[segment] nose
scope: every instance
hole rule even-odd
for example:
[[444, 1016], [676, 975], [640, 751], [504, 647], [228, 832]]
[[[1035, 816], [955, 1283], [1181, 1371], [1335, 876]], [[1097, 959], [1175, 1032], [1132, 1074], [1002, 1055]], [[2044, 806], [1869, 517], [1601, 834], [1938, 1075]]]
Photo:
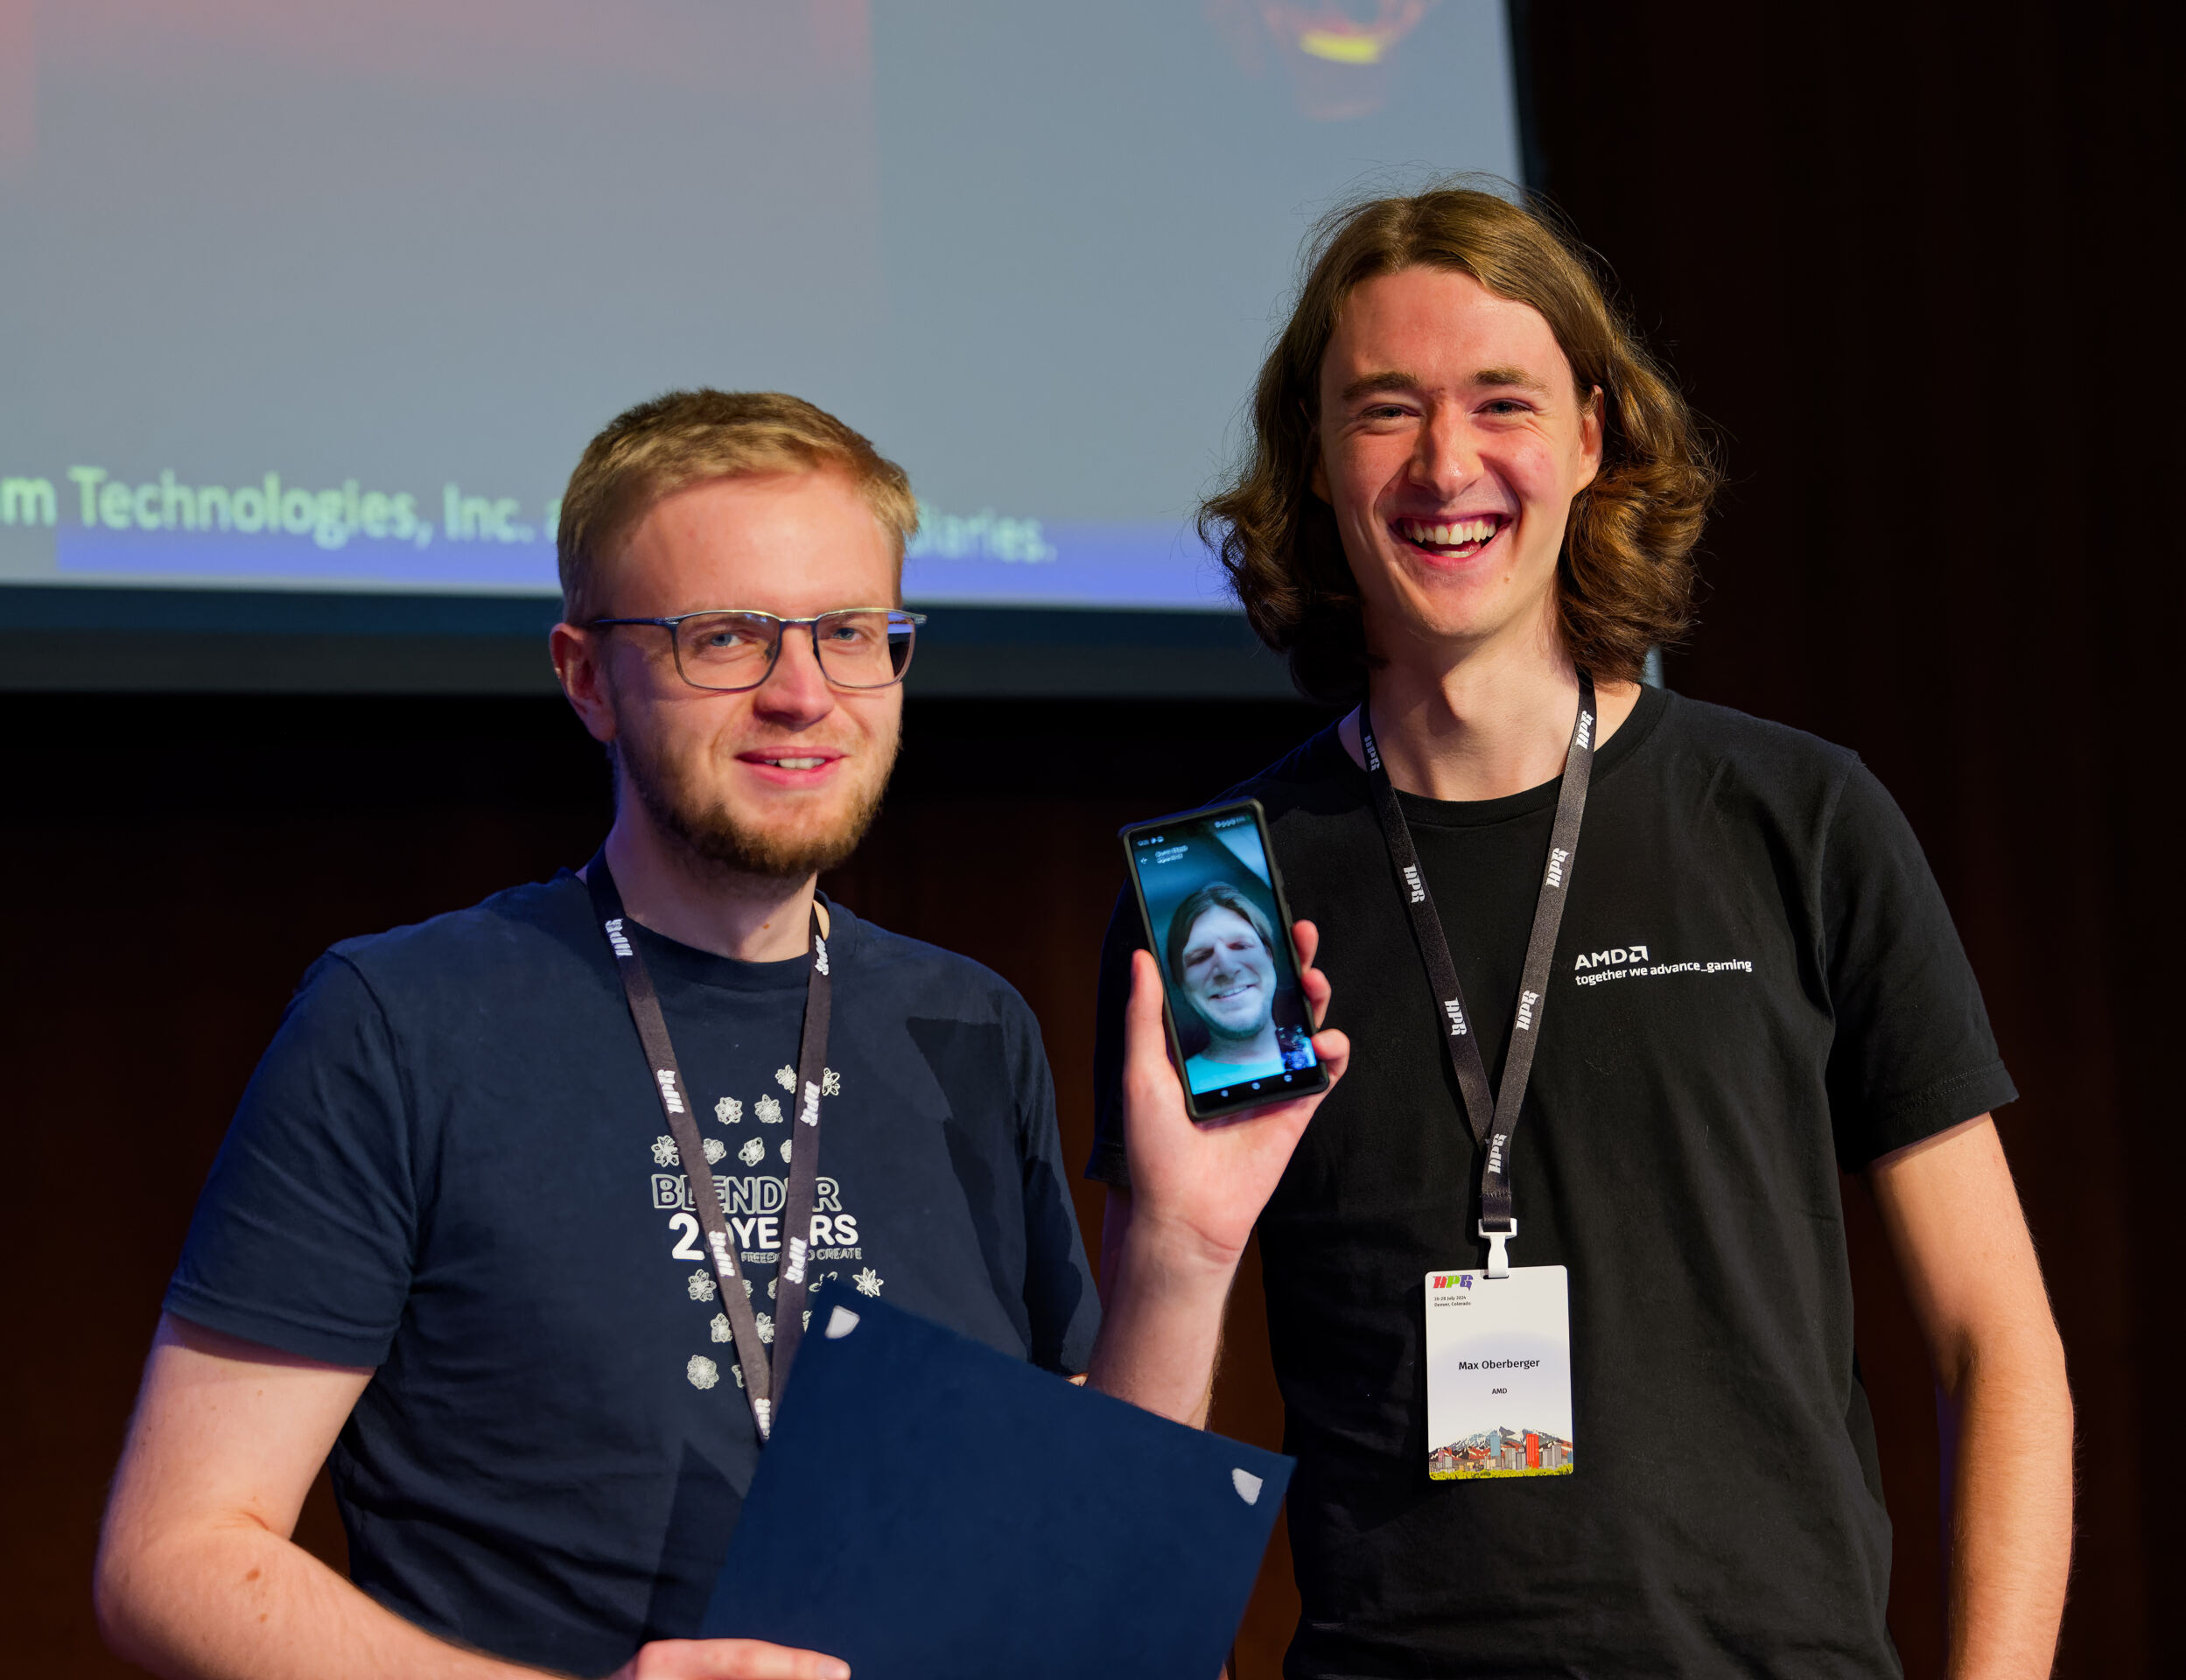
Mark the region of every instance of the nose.
[[753, 694], [755, 711], [771, 721], [795, 730], [820, 721], [836, 707], [836, 696], [818, 663], [810, 626], [784, 626], [781, 648], [771, 672]]
[[1479, 475], [1481, 466], [1478, 448], [1467, 416], [1459, 404], [1436, 403], [1419, 430], [1410, 471], [1415, 483], [1445, 500], [1453, 499]]

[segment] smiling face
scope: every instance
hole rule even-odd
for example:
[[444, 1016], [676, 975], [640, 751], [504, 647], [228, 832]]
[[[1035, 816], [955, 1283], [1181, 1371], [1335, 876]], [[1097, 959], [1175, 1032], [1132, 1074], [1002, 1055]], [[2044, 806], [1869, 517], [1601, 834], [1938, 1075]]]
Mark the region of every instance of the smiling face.
[[[586, 632], [598, 639], [619, 778], [661, 830], [693, 855], [746, 873], [795, 880], [846, 859], [876, 813], [900, 738], [901, 686], [859, 691], [832, 688], [817, 667], [809, 629], [788, 630], [774, 668], [760, 688], [730, 694], [692, 688], [677, 673], [668, 632], [648, 625]], [[827, 470], [704, 481], [661, 500], [634, 528], [613, 565], [604, 617], [668, 617], [711, 608], [755, 609], [783, 618], [806, 617], [844, 607], [887, 607], [896, 603], [897, 561], [892, 539], [845, 475]]]
[[1570, 367], [1545, 319], [1532, 307], [1496, 296], [1465, 272], [1414, 267], [1361, 283], [1344, 301], [1321, 368], [1314, 492], [1331, 505], [1364, 607], [1369, 647], [1384, 660], [1418, 652], [1442, 663], [1500, 638], [1552, 634], [1557, 567], [1573, 498], [1593, 480], [1601, 462], [1600, 396], [1577, 390]]
[[1186, 936], [1180, 961], [1180, 982], [1191, 1003], [1217, 1039], [1244, 1041], [1257, 1039], [1270, 1024], [1275, 989], [1274, 961], [1257, 930], [1245, 918], [1224, 906], [1214, 905], [1201, 913]]

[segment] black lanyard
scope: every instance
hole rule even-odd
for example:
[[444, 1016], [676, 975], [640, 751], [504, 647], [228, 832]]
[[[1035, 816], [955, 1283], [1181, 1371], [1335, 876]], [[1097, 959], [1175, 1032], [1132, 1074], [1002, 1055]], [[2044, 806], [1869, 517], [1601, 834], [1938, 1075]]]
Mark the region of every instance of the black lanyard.
[[602, 850], [586, 867], [585, 877], [595, 912], [614, 957], [634, 1022], [652, 1070], [655, 1092], [687, 1177], [695, 1212], [705, 1234], [758, 1435], [767, 1440], [802, 1333], [816, 1176], [822, 1090], [831, 1005], [829, 960], [818, 906], [812, 909], [810, 962], [799, 1054], [775, 1302], [774, 1356], [771, 1362], [759, 1335], [753, 1305], [690, 1104], [695, 1100], [680, 1071], [655, 988], [635, 941], [625, 927], [625, 911]]
[[1592, 678], [1581, 671], [1578, 711], [1567, 752], [1542, 883], [1539, 890], [1500, 1091], [1491, 1096], [1487, 1073], [1440, 918], [1430, 899], [1399, 801], [1376, 746], [1367, 705], [1360, 706], [1360, 739], [1383, 829], [1446, 1030], [1445, 1046], [1472, 1131], [1482, 1152], [1480, 1235], [1490, 1244], [1488, 1276], [1499, 1278], [1509, 1272], [1505, 1243], [1518, 1232], [1510, 1181], [1510, 1148], [1528, 1086], [1564, 904], [1575, 859], [1594, 756], [1597, 707]]

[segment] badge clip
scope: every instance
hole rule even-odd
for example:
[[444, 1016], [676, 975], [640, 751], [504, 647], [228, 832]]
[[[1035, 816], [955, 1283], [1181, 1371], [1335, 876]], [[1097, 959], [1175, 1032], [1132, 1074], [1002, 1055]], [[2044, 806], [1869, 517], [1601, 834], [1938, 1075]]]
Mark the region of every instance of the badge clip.
[[1479, 1234], [1490, 1246], [1485, 1276], [1490, 1279], [1507, 1278], [1510, 1275], [1510, 1266], [1505, 1244], [1517, 1235], [1517, 1222], [1514, 1217], [1510, 1222], [1508, 1230], [1490, 1230], [1482, 1219], [1478, 1225]]

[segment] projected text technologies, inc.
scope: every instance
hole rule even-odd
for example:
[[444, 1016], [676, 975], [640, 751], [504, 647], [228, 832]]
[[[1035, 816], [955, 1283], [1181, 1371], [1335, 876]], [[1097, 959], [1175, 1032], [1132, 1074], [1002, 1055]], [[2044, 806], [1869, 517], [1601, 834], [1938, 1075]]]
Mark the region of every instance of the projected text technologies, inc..
[[[526, 543], [539, 540], [540, 528], [521, 522], [518, 500], [466, 494], [455, 482], [444, 485], [437, 509], [413, 494], [369, 487], [353, 477], [331, 488], [285, 484], [277, 472], [242, 485], [182, 483], [170, 468], [153, 480], [135, 484], [97, 466], [74, 466], [66, 473], [74, 494], [58, 494], [49, 479], [7, 478], [0, 493], [0, 522], [57, 524], [62, 503], [71, 503], [81, 528], [118, 532], [205, 533], [306, 537], [323, 550], [338, 551], [357, 538], [427, 548], [438, 534], [447, 540]], [[558, 502], [550, 501], [541, 522], [549, 528], [558, 515]], [[427, 510], [438, 512], [438, 526]]]

